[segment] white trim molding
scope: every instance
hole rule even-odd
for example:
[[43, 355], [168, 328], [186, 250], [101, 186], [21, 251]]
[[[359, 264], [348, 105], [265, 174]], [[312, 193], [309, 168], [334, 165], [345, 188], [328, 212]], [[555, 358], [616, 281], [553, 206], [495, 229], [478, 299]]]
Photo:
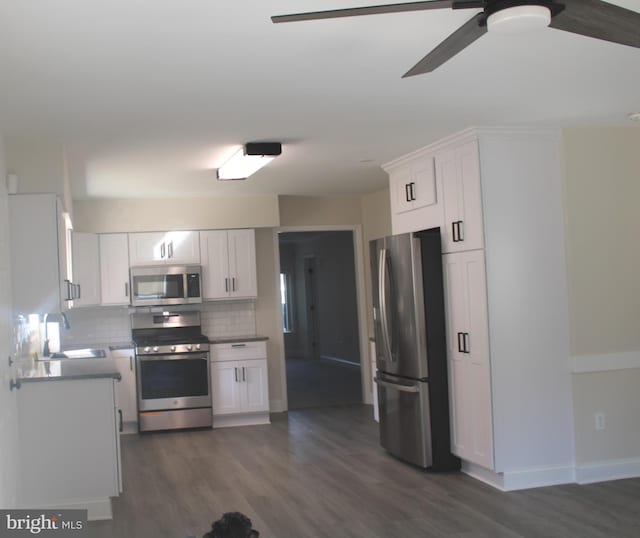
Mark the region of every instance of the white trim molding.
[[571, 372], [575, 374], [599, 372], [617, 370], [640, 368], [640, 351], [633, 351], [629, 352], [622, 352], [606, 354], [582, 355], [571, 356], [570, 360]]
[[546, 467], [539, 467], [517, 471], [510, 471], [502, 473], [497, 473], [470, 462], [462, 461], [462, 472], [495, 488], [505, 492], [564, 484], [575, 483], [575, 469], [573, 465], [562, 465]]
[[634, 459], [613, 460], [577, 465], [576, 468], [576, 482], [580, 484], [586, 484], [605, 481], [640, 477], [640, 458], [632, 458]]

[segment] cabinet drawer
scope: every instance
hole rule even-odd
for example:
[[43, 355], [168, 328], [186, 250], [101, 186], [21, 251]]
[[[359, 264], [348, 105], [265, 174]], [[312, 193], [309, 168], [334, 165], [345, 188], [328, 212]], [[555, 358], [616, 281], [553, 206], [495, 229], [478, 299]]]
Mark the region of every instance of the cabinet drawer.
[[211, 345], [211, 361], [229, 361], [247, 359], [254, 359], [267, 358], [266, 346], [266, 342], [261, 341], [255, 342], [241, 342], [218, 344]]

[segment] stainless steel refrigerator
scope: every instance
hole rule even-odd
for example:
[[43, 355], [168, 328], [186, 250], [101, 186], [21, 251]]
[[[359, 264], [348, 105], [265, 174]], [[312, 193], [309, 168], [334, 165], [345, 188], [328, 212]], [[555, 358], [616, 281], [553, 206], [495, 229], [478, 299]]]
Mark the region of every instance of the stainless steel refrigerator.
[[449, 405], [443, 281], [440, 228], [415, 233], [392, 236], [370, 242], [373, 292], [373, 305], [381, 445], [394, 456], [421, 467], [441, 471], [459, 469], [460, 462], [450, 451]]

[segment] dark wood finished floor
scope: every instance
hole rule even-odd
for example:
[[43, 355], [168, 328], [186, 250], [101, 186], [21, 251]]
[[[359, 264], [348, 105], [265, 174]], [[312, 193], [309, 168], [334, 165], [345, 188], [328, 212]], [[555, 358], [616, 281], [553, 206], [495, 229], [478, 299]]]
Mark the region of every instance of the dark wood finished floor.
[[89, 524], [92, 538], [171, 538], [200, 537], [224, 511], [241, 511], [250, 517], [263, 538], [365, 538], [442, 537], [469, 538], [640, 537], [640, 478], [584, 486], [570, 485], [507, 493], [503, 493], [462, 474], [428, 474], [393, 459], [377, 445], [377, 425], [372, 421], [370, 406], [354, 406], [303, 410], [273, 416], [273, 425], [213, 430], [123, 436], [124, 494], [113, 502], [114, 520]]

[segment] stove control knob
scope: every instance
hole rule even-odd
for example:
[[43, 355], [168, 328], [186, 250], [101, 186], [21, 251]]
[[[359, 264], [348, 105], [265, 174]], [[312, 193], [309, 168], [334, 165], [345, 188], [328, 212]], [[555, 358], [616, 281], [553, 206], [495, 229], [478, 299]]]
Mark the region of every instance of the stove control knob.
[[186, 346], [186, 348], [188, 351], [192, 351], [193, 347], [191, 344], [190, 344]]
[[201, 344], [196, 344], [196, 350], [200, 350], [201, 348]]
[[154, 352], [158, 352], [159, 349], [158, 346], [154, 346], [153, 349]]
[[144, 347], [143, 351], [146, 353], [148, 353], [149, 352], [151, 348], [149, 346], [145, 346], [147, 347]]
[[172, 345], [170, 349], [171, 349], [172, 352], [175, 352], [176, 350], [176, 346], [174, 345]]

